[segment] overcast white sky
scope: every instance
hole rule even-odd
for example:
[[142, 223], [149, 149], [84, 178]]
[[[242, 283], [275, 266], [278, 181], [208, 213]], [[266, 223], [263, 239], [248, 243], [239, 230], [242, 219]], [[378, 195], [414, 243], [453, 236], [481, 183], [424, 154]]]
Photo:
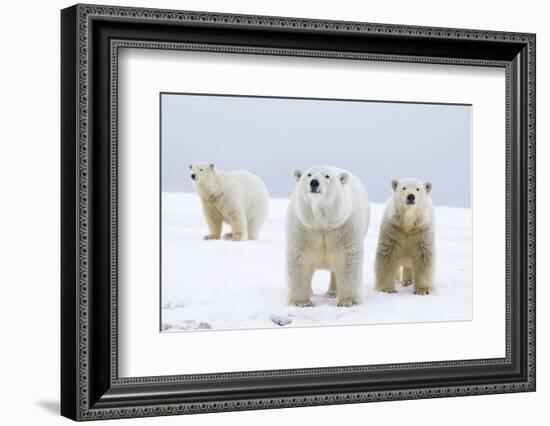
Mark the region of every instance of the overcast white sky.
[[360, 178], [366, 186], [372, 202], [385, 202], [391, 192], [390, 183], [393, 178], [412, 177], [433, 182], [432, 198], [437, 206], [470, 207], [471, 161], [471, 106], [461, 105], [423, 104], [354, 101], [289, 99], [161, 94], [162, 190], [170, 192], [193, 192], [187, 164], [202, 162], [214, 163], [222, 170], [246, 169], [260, 176], [266, 184], [271, 197], [289, 197], [295, 183], [291, 174], [295, 168], [304, 169], [311, 165], [333, 165], [349, 170]]

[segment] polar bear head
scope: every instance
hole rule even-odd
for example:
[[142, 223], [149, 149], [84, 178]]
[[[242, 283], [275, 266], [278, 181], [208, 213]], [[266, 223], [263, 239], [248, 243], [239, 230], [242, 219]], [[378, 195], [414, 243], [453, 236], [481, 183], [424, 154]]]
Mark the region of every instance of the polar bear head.
[[214, 164], [201, 163], [199, 164], [189, 164], [190, 176], [194, 184], [206, 184], [215, 173], [215, 168]]
[[296, 188], [297, 210], [298, 218], [306, 227], [327, 229], [337, 227], [344, 223], [350, 215], [352, 210], [352, 198], [347, 187], [350, 176], [346, 171], [329, 166], [313, 166], [304, 171], [294, 170], [294, 177], [297, 182]]
[[393, 192], [392, 200], [395, 211], [398, 215], [406, 215], [411, 222], [418, 222], [418, 219], [425, 214], [431, 203], [429, 194], [433, 185], [429, 182], [426, 182], [415, 179], [393, 179], [391, 185]]
[[294, 177], [297, 182], [302, 194], [307, 194], [312, 199], [327, 199], [332, 197], [342, 190], [340, 189], [349, 181], [349, 174], [343, 171], [338, 173], [334, 168], [326, 166], [322, 167], [312, 167], [304, 171], [298, 170], [294, 170]]

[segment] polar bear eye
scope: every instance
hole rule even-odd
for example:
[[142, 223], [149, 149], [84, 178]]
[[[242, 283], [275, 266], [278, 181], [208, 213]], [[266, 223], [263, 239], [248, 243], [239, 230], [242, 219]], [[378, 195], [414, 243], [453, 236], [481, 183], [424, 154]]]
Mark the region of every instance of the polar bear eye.
[[419, 191], [419, 188], [416, 188], [417, 191]]
[[331, 177], [329, 175], [325, 175], [325, 178], [328, 179]]
[[403, 187], [402, 190], [405, 191], [406, 189], [406, 187]]
[[308, 173], [307, 176], [310, 177], [311, 177], [311, 173]]
[[201, 167], [200, 171], [202, 172], [203, 170]]

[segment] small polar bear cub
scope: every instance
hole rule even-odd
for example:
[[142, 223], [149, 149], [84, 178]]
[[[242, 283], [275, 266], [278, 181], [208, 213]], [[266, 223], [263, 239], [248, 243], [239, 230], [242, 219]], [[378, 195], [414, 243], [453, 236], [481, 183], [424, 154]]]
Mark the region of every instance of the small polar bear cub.
[[189, 168], [194, 187], [201, 200], [204, 213], [210, 233], [204, 236], [205, 240], [218, 240], [221, 236], [223, 221], [231, 226], [231, 232], [225, 234], [224, 238], [236, 241], [257, 239], [261, 228], [267, 216], [269, 203], [269, 196], [266, 186], [260, 178], [250, 172], [242, 170], [228, 172], [224, 172], [215, 168], [214, 164], [190, 164]]
[[289, 201], [286, 225], [286, 257], [287, 261], [288, 303], [292, 306], [312, 306], [311, 298], [312, 294], [311, 283], [314, 272], [318, 269], [331, 270], [330, 286], [326, 296], [337, 297], [339, 306], [352, 306], [360, 303], [363, 269], [364, 240], [370, 220], [370, 207], [367, 192], [361, 181], [348, 171], [328, 166], [316, 166], [303, 171], [297, 170], [293, 174], [297, 183]]
[[379, 238], [375, 260], [375, 286], [376, 290], [389, 293], [395, 293], [395, 279], [399, 278], [402, 266], [403, 270], [402, 283], [404, 287], [414, 284], [414, 293], [420, 295], [426, 295], [434, 290], [434, 278], [436, 257], [434, 231], [435, 227], [435, 217], [434, 208], [429, 194], [433, 184], [415, 179], [395, 180], [391, 182], [393, 193], [386, 204], [380, 228]]

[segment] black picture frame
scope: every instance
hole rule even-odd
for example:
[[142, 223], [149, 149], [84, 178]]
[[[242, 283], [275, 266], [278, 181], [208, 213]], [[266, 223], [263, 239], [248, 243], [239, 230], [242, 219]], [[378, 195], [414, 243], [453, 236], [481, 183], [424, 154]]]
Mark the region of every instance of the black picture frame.
[[[240, 410], [529, 391], [535, 391], [535, 34], [284, 18], [88, 5], [78, 4], [61, 11], [61, 186], [62, 198], [61, 219], [61, 414], [75, 420], [83, 420]], [[503, 67], [506, 71], [506, 225], [506, 319], [506, 354], [505, 358], [364, 366], [329, 366], [313, 369], [261, 371], [184, 376], [119, 378], [117, 352], [117, 166], [116, 123], [117, 48], [126, 46], [165, 49], [197, 49], [273, 55], [293, 55], [347, 59]]]

